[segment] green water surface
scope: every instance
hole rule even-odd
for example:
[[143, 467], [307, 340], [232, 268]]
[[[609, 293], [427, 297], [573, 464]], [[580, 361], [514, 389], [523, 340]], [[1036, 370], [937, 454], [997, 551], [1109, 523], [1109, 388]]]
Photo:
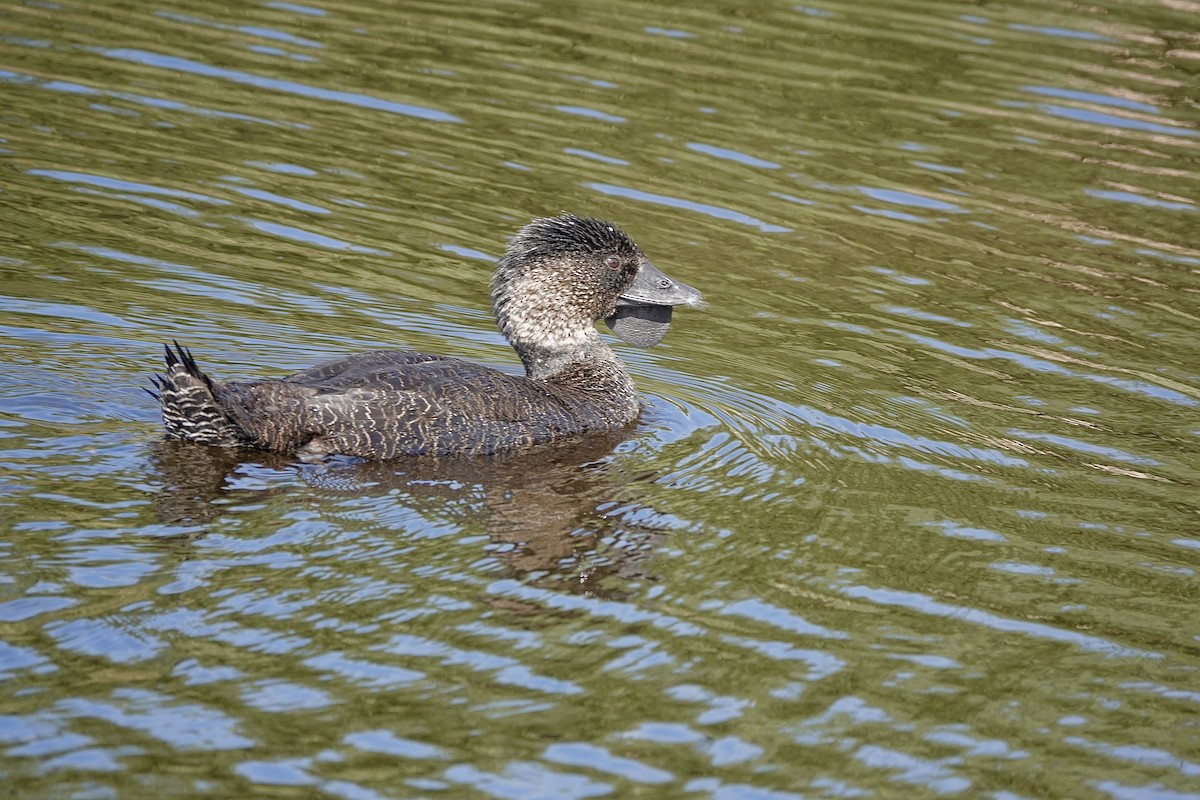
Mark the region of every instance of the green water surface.
[[[239, 3], [27, 0], [0, 5], [0, 793], [7, 797], [580, 798], [1094, 798], [1172, 800], [1200, 795], [1200, 7], [1193, 2], [948, 2], [448, 3], [323, 0]], [[704, 292], [709, 309], [679, 312], [664, 345], [645, 352], [616, 344], [644, 392], [645, 414], [628, 435], [506, 459], [436, 464], [311, 463], [163, 443], [155, 403], [142, 392], [172, 337], [190, 346], [206, 370], [223, 377], [279, 376], [327, 358], [379, 347], [422, 350], [517, 368], [488, 311], [487, 280], [507, 237], [528, 219], [567, 210], [618, 221], [662, 269]]]

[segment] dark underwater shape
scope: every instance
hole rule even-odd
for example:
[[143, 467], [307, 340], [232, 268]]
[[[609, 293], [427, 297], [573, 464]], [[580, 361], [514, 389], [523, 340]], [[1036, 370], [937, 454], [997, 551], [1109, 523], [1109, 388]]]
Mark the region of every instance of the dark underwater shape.
[[486, 454], [623, 428], [638, 416], [639, 403], [631, 376], [597, 331], [594, 323], [603, 318], [617, 335], [643, 348], [661, 341], [674, 305], [702, 306], [699, 292], [660, 273], [626, 234], [609, 222], [567, 214], [531, 221], [512, 238], [492, 277], [492, 308], [501, 330], [521, 358], [527, 374], [519, 377], [457, 359], [414, 352], [374, 351], [319, 365], [282, 379], [236, 382], [212, 379], [199, 369], [190, 351], [178, 344], [166, 348], [166, 372], [153, 378], [168, 438], [219, 446], [246, 446], [313, 457], [337, 454], [383, 459], [411, 455]]

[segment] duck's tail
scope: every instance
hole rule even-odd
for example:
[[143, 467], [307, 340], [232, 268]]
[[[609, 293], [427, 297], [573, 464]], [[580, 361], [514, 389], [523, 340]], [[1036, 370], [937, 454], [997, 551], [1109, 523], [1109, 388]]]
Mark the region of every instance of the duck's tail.
[[174, 351], [170, 345], [164, 345], [166, 366], [165, 375], [155, 375], [150, 379], [156, 390], [144, 389], [160, 403], [167, 438], [213, 445], [229, 446], [245, 443], [246, 437], [221, 406], [214, 392], [213, 381], [198, 368], [190, 351], [173, 340]]

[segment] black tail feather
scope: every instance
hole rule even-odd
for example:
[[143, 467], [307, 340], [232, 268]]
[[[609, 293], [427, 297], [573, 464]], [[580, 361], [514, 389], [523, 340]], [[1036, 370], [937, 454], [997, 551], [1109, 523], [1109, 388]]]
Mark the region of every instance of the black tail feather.
[[165, 359], [169, 373], [172, 367], [179, 365], [190, 375], [203, 381], [211, 387], [212, 383], [210, 378], [199, 368], [191, 351], [187, 347], [180, 345], [178, 341], [173, 339], [174, 351], [170, 345], [164, 345]]
[[172, 339], [171, 344], [164, 344], [165, 374], [153, 374], [150, 379], [153, 388], [143, 389], [159, 402], [168, 438], [222, 445], [236, 444], [243, 441], [244, 436], [222, 407], [215, 394], [213, 381], [199, 369], [190, 350]]

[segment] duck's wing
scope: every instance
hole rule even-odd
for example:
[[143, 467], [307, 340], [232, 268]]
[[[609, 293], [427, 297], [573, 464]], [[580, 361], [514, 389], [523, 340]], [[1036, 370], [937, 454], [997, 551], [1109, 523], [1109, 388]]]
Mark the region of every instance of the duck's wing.
[[217, 382], [214, 387], [222, 407], [256, 446], [276, 450], [302, 449], [313, 454], [337, 453], [377, 458], [434, 453], [483, 453], [530, 444], [589, 426], [575, 419], [559, 397], [539, 382], [462, 360], [392, 351], [363, 354], [316, 367], [281, 380], [234, 383]]
[[421, 369], [419, 365], [455, 363], [467, 364], [448, 357], [416, 352], [383, 350], [361, 353], [320, 364], [284, 378], [284, 382], [325, 391], [379, 385], [383, 388], [401, 389], [417, 385], [431, 374]]
[[512, 376], [478, 367], [465, 375], [452, 367], [436, 371], [439, 380], [424, 383], [420, 390], [398, 390], [378, 386], [315, 394], [305, 402], [306, 411], [319, 435], [307, 442], [306, 451], [315, 454], [337, 453], [380, 458], [430, 454], [480, 454], [524, 446], [551, 439], [578, 426], [569, 411], [523, 376]]
[[[517, 399], [533, 395], [544, 396], [544, 391], [535, 388], [535, 384], [522, 375], [512, 375], [489, 367], [458, 359], [425, 354], [394, 351], [379, 351], [358, 355], [312, 368], [288, 377], [284, 383], [312, 390], [319, 396], [347, 394], [357, 391], [375, 391], [382, 402], [389, 393], [418, 395], [427, 400], [450, 398], [461, 404], [471, 402], [471, 398], [479, 398], [476, 402], [500, 409]], [[392, 397], [391, 403], [401, 399]]]

